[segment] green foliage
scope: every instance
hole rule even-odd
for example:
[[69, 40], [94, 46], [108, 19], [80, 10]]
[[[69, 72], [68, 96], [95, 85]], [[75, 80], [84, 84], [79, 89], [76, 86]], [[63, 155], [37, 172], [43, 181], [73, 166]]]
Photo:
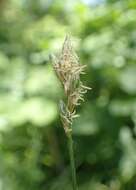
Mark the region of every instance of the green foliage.
[[26, 1], [9, 0], [5, 1], [0, 1], [0, 164], [0, 190], [42, 190], [46, 189], [51, 190], [71, 190], [68, 169], [68, 155], [66, 141], [63, 129], [60, 126], [59, 112], [57, 108], [58, 102], [62, 94], [61, 86], [54, 73], [48, 56], [52, 52], [58, 52], [64, 39], [66, 33], [71, 33], [74, 38], [74, 43], [81, 62], [87, 64], [86, 74], [83, 78], [87, 86], [94, 88], [85, 97], [86, 101], [80, 109], [78, 110], [81, 116], [74, 122], [73, 127], [75, 142], [76, 161], [79, 190], [136, 190], [136, 89], [136, 24], [135, 20], [136, 16], [136, 5], [135, 0], [122, 0], [116, 1], [110, 0], [97, 6], [88, 6], [77, 0], [73, 1], [69, 0], [63, 1], [56, 0], [52, 1]]

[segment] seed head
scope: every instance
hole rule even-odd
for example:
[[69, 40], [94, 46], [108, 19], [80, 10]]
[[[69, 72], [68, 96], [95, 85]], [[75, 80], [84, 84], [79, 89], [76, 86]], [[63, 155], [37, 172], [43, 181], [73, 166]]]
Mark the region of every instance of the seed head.
[[84, 101], [84, 95], [87, 91], [88, 90], [92, 89], [83, 85], [80, 79], [80, 75], [83, 74], [85, 74], [84, 70], [85, 70], [86, 65], [80, 65], [79, 60], [79, 59], [72, 46], [71, 41], [69, 36], [66, 36], [66, 37], [63, 44], [62, 50], [58, 58], [57, 58], [54, 56], [51, 57], [52, 59], [54, 69], [57, 75], [63, 86], [66, 97], [66, 102], [65, 104], [62, 100], [60, 103], [60, 105], [61, 117], [66, 134], [71, 131], [72, 131], [71, 125], [73, 121], [74, 118], [78, 116], [77, 114], [76, 116], [76, 107], [78, 104], [79, 106], [81, 101]]

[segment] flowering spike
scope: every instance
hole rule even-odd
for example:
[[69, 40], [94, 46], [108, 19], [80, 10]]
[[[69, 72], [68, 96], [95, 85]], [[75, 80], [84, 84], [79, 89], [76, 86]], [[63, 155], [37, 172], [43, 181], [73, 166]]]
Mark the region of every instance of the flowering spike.
[[61, 53], [58, 59], [54, 56], [52, 56], [52, 58], [53, 66], [55, 70], [57, 75], [63, 86], [65, 94], [67, 98], [67, 100], [66, 105], [62, 100], [60, 103], [61, 117], [64, 127], [66, 133], [72, 130], [71, 125], [73, 121], [73, 119], [77, 117], [76, 112], [76, 106], [79, 105], [80, 105], [80, 101], [84, 101], [83, 94], [84, 94], [89, 90], [92, 88], [88, 87], [87, 87], [83, 85], [80, 79], [80, 75], [82, 74], [86, 74], [84, 72], [86, 65], [80, 65], [79, 60], [79, 59], [72, 46], [71, 40], [69, 35], [66, 35], [63, 45]]

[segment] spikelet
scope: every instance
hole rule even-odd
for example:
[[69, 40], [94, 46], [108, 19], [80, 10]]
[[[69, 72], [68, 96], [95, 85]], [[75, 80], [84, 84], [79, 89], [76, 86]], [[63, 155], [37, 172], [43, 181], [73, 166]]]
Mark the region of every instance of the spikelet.
[[60, 106], [61, 118], [66, 134], [67, 134], [72, 131], [72, 130], [71, 126], [74, 118], [78, 117], [78, 115], [76, 115], [76, 107], [78, 104], [79, 106], [81, 101], [84, 101], [84, 95], [87, 91], [88, 90], [92, 89], [83, 85], [80, 79], [80, 75], [83, 74], [85, 74], [84, 70], [85, 70], [86, 65], [80, 65], [79, 63], [79, 59], [77, 55], [73, 49], [69, 35], [68, 37], [67, 35], [64, 41], [61, 53], [59, 57], [57, 59], [56, 57], [52, 55], [51, 57], [53, 64], [54, 69], [57, 75], [63, 86], [66, 97], [66, 103], [65, 103], [62, 101], [60, 101]]

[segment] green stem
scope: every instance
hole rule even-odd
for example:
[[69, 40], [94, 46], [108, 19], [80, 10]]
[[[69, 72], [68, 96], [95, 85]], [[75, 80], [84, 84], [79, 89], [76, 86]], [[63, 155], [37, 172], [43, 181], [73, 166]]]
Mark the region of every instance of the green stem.
[[73, 141], [71, 131], [68, 135], [68, 142], [69, 154], [70, 158], [71, 172], [73, 190], [78, 190], [77, 187], [76, 172], [75, 165], [74, 154], [73, 145]]

